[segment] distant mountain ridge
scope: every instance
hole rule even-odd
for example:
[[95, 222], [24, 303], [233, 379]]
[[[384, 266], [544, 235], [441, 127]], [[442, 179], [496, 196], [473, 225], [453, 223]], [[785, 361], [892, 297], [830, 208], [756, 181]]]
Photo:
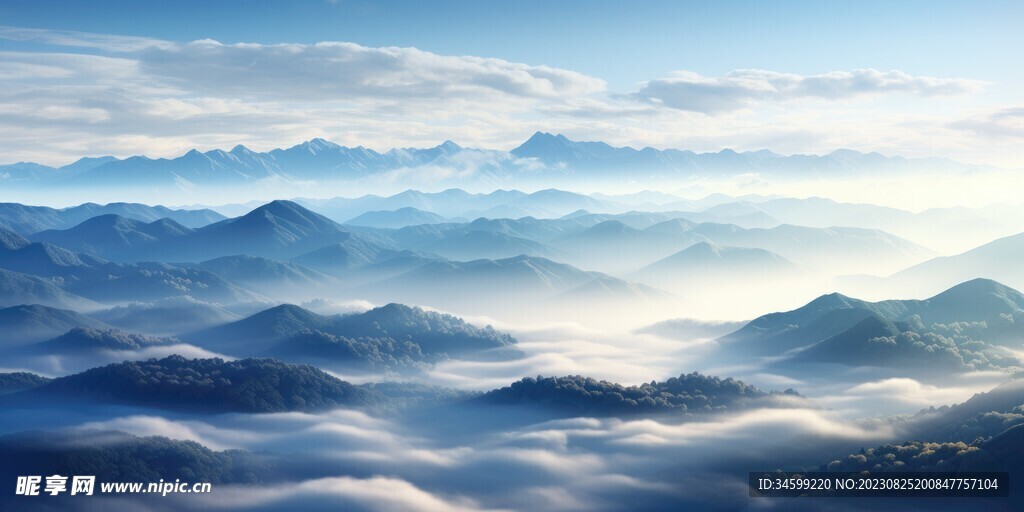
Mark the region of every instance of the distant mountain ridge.
[[168, 219], [162, 219], [149, 223], [129, 219], [114, 215], [95, 217], [67, 230], [48, 230], [29, 236], [34, 241], [47, 242], [77, 251], [97, 256], [101, 255], [122, 261], [204, 261], [225, 256], [244, 255], [264, 258], [285, 259], [300, 255], [332, 243], [343, 242], [353, 238], [363, 240], [367, 243], [386, 242], [383, 238], [353, 232], [333, 221], [290, 201], [279, 200], [267, 203], [242, 216], [224, 220], [193, 230]]
[[57, 309], [40, 305], [19, 305], [0, 309], [0, 329], [4, 334], [3, 348], [9, 348], [15, 345], [20, 345], [47, 340], [67, 332], [73, 328], [84, 327], [100, 329], [109, 328], [109, 326], [100, 321], [69, 310]]
[[495, 330], [490, 325], [479, 328], [453, 316], [398, 304], [390, 304], [355, 314], [327, 316], [317, 314], [297, 306], [285, 304], [265, 310], [238, 321], [185, 335], [185, 339], [198, 345], [240, 356], [269, 355], [291, 361], [328, 363], [333, 366], [354, 364], [375, 369], [407, 369], [450, 357], [507, 359], [521, 356], [513, 337]]
[[609, 416], [710, 413], [755, 406], [770, 407], [772, 399], [785, 403], [786, 398], [795, 400], [802, 398], [796, 391], [789, 389], [782, 393], [764, 391], [731, 378], [723, 379], [694, 372], [660, 382], [654, 381], [637, 386], [627, 386], [580, 376], [527, 378], [517, 381], [506, 387], [490, 391], [475, 400], [480, 403], [502, 406], [529, 406], [545, 408], [569, 416]]
[[740, 329], [719, 339], [720, 343], [748, 355], [787, 356], [780, 364], [826, 363], [859, 366], [898, 367], [922, 371], [1011, 369], [1023, 366], [1020, 358], [1005, 351], [1017, 346], [1023, 332], [1021, 322], [1024, 318], [1024, 294], [991, 280], [975, 279], [960, 284], [928, 299], [869, 302], [834, 293], [822, 296], [796, 310], [765, 315], [750, 322]]
[[377, 398], [375, 394], [338, 379], [312, 366], [287, 364], [271, 359], [249, 359], [227, 362], [221, 359], [188, 359], [176, 355], [160, 359], [112, 364], [56, 379], [27, 392], [33, 395], [71, 399], [217, 412], [269, 412], [304, 411], [343, 406], [366, 406]]
[[223, 215], [209, 209], [173, 209], [158, 205], [152, 206], [135, 203], [112, 203], [104, 205], [85, 203], [77, 206], [60, 209], [41, 206], [32, 206], [15, 203], [0, 203], [0, 225], [20, 234], [27, 235], [50, 229], [68, 229], [89, 219], [103, 215], [114, 215], [146, 223], [164, 219], [170, 219], [188, 228], [197, 228], [226, 219]]
[[[37, 304], [66, 309], [76, 309], [75, 303], [85, 310], [97, 309], [97, 305], [81, 298], [69, 297], [69, 292], [100, 302], [152, 300], [187, 295], [202, 300], [225, 303], [259, 299], [259, 295], [234, 285], [218, 275], [200, 268], [149, 262], [127, 264], [115, 263], [93, 256], [75, 252], [44, 242], [32, 242], [0, 227], [0, 292], [0, 306], [24, 304]], [[117, 242], [123, 242], [124, 238], [114, 238]]]
[[977, 167], [937, 158], [911, 159], [840, 149], [826, 155], [782, 155], [766, 150], [742, 152], [726, 149], [712, 153], [696, 153], [689, 150], [617, 147], [601, 142], [574, 141], [560, 134], [538, 132], [511, 151], [464, 148], [450, 141], [431, 148], [403, 148], [380, 152], [360, 146], [346, 147], [318, 138], [284, 149], [256, 152], [239, 145], [228, 151], [219, 149], [203, 152], [192, 149], [180, 157], [152, 159], [145, 156], [134, 156], [123, 159], [83, 159], [66, 167], [56, 168], [28, 162], [0, 166], [0, 178], [9, 183], [38, 183], [76, 185], [176, 185], [181, 183], [216, 185], [247, 183], [273, 177], [302, 180], [346, 181], [399, 169], [431, 166], [458, 169], [472, 169], [477, 175], [493, 181], [535, 172], [538, 166], [556, 173], [609, 172], [646, 176], [653, 172], [678, 174], [711, 173], [778, 172], [810, 174], [916, 169], [972, 169]]

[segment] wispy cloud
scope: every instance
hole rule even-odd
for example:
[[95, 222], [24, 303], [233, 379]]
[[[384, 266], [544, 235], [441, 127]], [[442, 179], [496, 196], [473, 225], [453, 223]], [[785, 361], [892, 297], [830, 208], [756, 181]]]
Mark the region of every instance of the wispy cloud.
[[174, 43], [158, 39], [144, 37], [102, 34], [73, 31], [5, 26], [0, 26], [0, 39], [19, 41], [29, 41], [59, 46], [90, 48], [118, 52], [131, 52], [153, 47], [171, 47]]
[[[945, 113], [929, 112], [912, 131], [902, 125], [934, 96], [966, 95], [985, 86], [982, 81], [866, 69], [806, 75], [760, 70], [738, 70], [716, 77], [685, 71], [645, 82], [630, 90], [610, 91], [602, 78], [571, 69], [471, 55], [444, 55], [410, 47], [371, 47], [349, 42], [262, 44], [213, 41], [172, 42], [154, 38], [0, 26], [0, 39], [21, 42], [15, 51], [0, 52], [0, 148], [7, 162], [24, 160], [61, 165], [87, 155], [174, 157], [194, 148], [204, 150], [244, 144], [260, 151], [316, 137], [383, 150], [394, 147], [429, 146], [449, 138], [473, 147], [510, 149], [535, 130], [557, 131], [577, 139], [607, 141], [616, 145], [673, 147], [703, 151], [770, 148], [782, 152], [827, 152], [843, 147], [915, 157], [941, 146], [950, 158], [976, 160], [979, 139], [991, 142], [995, 135], [1005, 143], [1020, 129], [1014, 110], [968, 118], [945, 107]], [[835, 101], [891, 95], [915, 96], [919, 102], [901, 104], [839, 105]], [[989, 163], [1013, 152], [1014, 148], [988, 146], [981, 157]], [[431, 176], [449, 176], [452, 170], [440, 170]]]
[[966, 131], [987, 137], [1012, 138], [1024, 137], [1024, 107], [1013, 107], [970, 117], [949, 124], [949, 128]]
[[446, 56], [411, 48], [386, 47], [374, 48], [346, 42], [325, 42], [311, 45], [299, 44], [224, 44], [209, 39], [170, 47], [150, 48], [139, 56], [144, 71], [151, 74], [186, 83], [194, 90], [206, 94], [240, 94], [248, 96], [291, 99], [300, 96], [306, 99], [336, 100], [355, 96], [413, 98], [463, 97], [485, 93], [497, 93], [519, 97], [573, 96], [603, 91], [604, 81], [574, 71], [545, 66], [535, 66], [498, 59], [467, 56]]
[[668, 77], [649, 81], [635, 93], [635, 98], [674, 109], [712, 114], [749, 107], [757, 101], [782, 101], [803, 98], [814, 98], [826, 100], [838, 100], [862, 96], [892, 93], [905, 93], [925, 96], [959, 94], [975, 91], [984, 86], [983, 82], [960, 78], [939, 78], [924, 76], [913, 76], [898, 70], [884, 72], [872, 69], [859, 69], [851, 71], [837, 71], [824, 74], [807, 76], [763, 70], [746, 69], [733, 71], [721, 77], [708, 77], [686, 71], [680, 71]]

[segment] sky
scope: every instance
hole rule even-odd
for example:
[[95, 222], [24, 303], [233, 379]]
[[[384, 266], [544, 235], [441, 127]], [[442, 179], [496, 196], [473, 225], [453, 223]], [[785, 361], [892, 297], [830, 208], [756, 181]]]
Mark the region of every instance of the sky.
[[377, 2], [349, 1], [88, 2], [0, 1], [0, 164], [26, 160], [59, 166], [88, 155], [175, 157], [191, 149], [229, 149], [239, 143], [259, 151], [288, 146], [316, 137], [379, 149], [432, 146], [449, 139], [465, 146], [511, 149], [539, 130], [618, 145], [668, 147], [701, 151], [770, 149], [782, 153], [826, 153], [842, 147], [912, 157], [937, 156], [1010, 168], [1024, 167], [1024, 73], [1019, 48], [1024, 48], [1024, 4], [1017, 2], [690, 2], [520, 1]]

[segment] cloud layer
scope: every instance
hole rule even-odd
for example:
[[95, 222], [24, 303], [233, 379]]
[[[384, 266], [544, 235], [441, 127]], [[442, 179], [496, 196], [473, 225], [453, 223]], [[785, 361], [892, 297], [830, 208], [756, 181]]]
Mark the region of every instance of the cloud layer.
[[[22, 160], [62, 166], [82, 156], [146, 154], [155, 157], [174, 157], [194, 148], [206, 150], [244, 144], [256, 150], [269, 150], [317, 137], [381, 150], [410, 146], [429, 147], [449, 138], [467, 146], [510, 149], [538, 130], [564, 133], [581, 140], [604, 140], [619, 145], [674, 147], [705, 151], [770, 148], [777, 151], [826, 153], [840, 147], [916, 156], [931, 155], [935, 147], [948, 148], [948, 157], [999, 158], [1010, 149], [990, 148], [980, 153], [976, 141], [1000, 133], [1006, 147], [1019, 135], [1012, 110], [986, 117], [921, 115], [936, 98], [968, 97], [987, 85], [979, 80], [914, 75], [898, 70], [840, 70], [817, 75], [801, 75], [776, 71], [740, 69], [715, 77], [684, 70], [641, 83], [632, 90], [609, 90], [604, 79], [571, 69], [471, 55], [443, 55], [411, 47], [371, 47], [349, 42], [258, 44], [203, 40], [180, 42], [152, 38], [18, 27], [0, 27], [0, 39], [16, 41], [18, 51], [0, 52], [0, 148], [9, 162]], [[892, 95], [910, 99], [896, 104], [883, 101]]]
[[756, 101], [782, 101], [806, 98], [837, 100], [890, 93], [904, 93], [924, 96], [962, 94], [978, 90], [983, 84], [979, 81], [956, 78], [938, 78], [923, 76], [913, 76], [898, 70], [883, 72], [872, 69], [859, 69], [851, 71], [837, 71], [819, 75], [807, 76], [762, 70], [734, 70], [721, 77], [707, 77], [694, 73], [682, 71], [665, 78], [648, 81], [635, 95], [636, 98], [675, 109], [712, 114], [753, 106]]

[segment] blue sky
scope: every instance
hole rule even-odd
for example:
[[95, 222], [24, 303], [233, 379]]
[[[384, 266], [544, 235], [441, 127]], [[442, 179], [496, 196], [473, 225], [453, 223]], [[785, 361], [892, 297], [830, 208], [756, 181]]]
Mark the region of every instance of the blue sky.
[[[38, 0], [0, 3], [0, 24], [9, 28], [0, 38], [0, 63], [23, 70], [0, 80], [19, 94], [0, 95], [10, 106], [0, 112], [0, 134], [32, 133], [38, 144], [30, 150], [0, 147], [18, 158], [58, 162], [80, 154], [143, 152], [169, 156], [193, 146], [209, 148], [242, 143], [260, 148], [287, 145], [315, 135], [385, 149], [393, 145], [425, 145], [451, 138], [463, 144], [510, 148], [537, 128], [621, 144], [684, 147], [698, 150], [770, 148], [782, 152], [825, 152], [840, 147], [922, 156], [943, 156], [1019, 167], [1024, 71], [1018, 49], [1024, 47], [1024, 4], [1013, 2], [425, 2], [312, 1], [290, 2], [83, 2]], [[287, 83], [288, 63], [230, 46], [239, 43], [290, 44], [304, 55], [320, 42], [353, 42], [360, 48], [414, 48], [427, 56], [399, 57], [383, 66], [414, 65], [415, 87], [374, 96], [370, 90], [330, 86], [335, 76], [350, 76], [350, 68], [331, 67], [338, 57], [322, 53], [305, 64], [322, 73], [301, 73], [307, 86], [325, 93], [307, 101], [298, 83]], [[216, 70], [218, 59], [254, 59], [261, 77], [278, 73], [280, 78], [260, 85], [273, 94], [231, 86], [252, 77], [216, 73], [219, 82], [162, 64], [171, 56], [186, 63], [191, 41], [210, 39], [239, 51], [198, 49]], [[446, 63], [439, 78], [430, 57], [497, 59], [512, 66], [498, 73], [468, 75]], [[516, 82], [520, 66], [557, 69], [580, 76], [547, 85]], [[133, 36], [178, 45], [161, 55], [151, 49], [95, 43], [103, 36]], [[35, 55], [48, 66], [72, 68], [63, 78], [25, 74]], [[66, 109], [49, 113], [47, 124], [17, 118], [63, 97]], [[86, 46], [51, 36], [69, 31], [93, 35]], [[99, 75], [115, 66], [123, 83]], [[543, 71], [533, 70], [527, 80], [548, 80]], [[153, 115], [179, 123], [178, 130], [163, 125]], [[99, 57], [76, 63], [69, 55]], [[252, 130], [256, 120], [272, 128]], [[744, 69], [776, 74], [753, 76]], [[206, 128], [189, 132], [202, 119]], [[309, 114], [305, 128], [299, 112]], [[431, 86], [419, 82], [429, 74]]]

